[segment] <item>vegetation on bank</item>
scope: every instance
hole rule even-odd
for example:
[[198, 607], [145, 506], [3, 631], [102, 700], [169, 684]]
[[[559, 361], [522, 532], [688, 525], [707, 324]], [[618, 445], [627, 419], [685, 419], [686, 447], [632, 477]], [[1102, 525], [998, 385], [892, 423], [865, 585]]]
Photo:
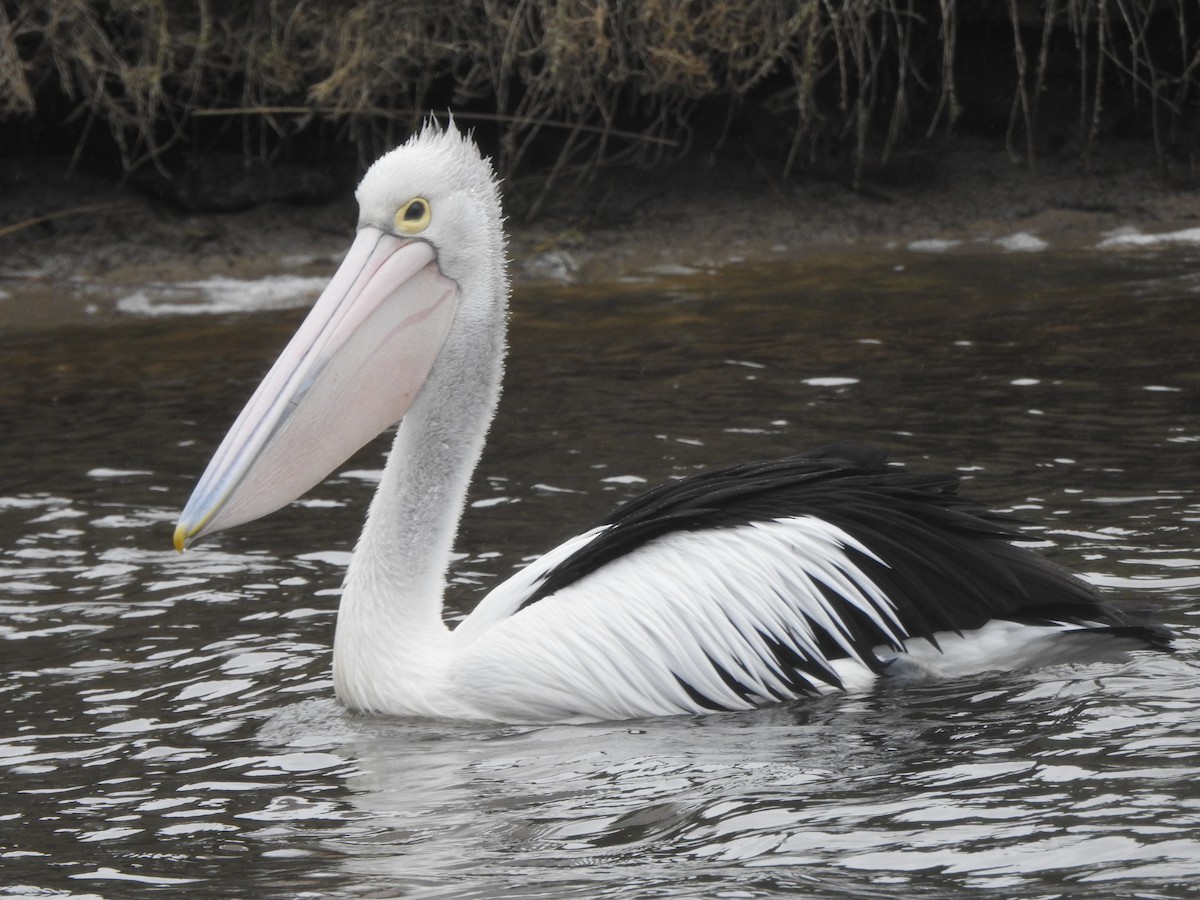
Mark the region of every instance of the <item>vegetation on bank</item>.
[[857, 180], [904, 145], [971, 131], [1003, 136], [1015, 160], [1033, 162], [1041, 152], [1075, 152], [1085, 167], [1104, 140], [1129, 137], [1145, 140], [1159, 164], [1192, 179], [1200, 169], [1200, 0], [469, 0], [17, 0], [0, 5], [0, 153], [10, 156], [72, 148], [77, 155], [115, 150], [124, 168], [176, 169], [183, 154], [232, 149], [253, 161], [295, 158], [347, 147], [366, 160], [401, 139], [428, 111], [449, 109], [479, 132], [505, 174], [536, 165], [554, 179], [586, 173], [599, 164], [664, 162], [695, 148], [714, 153], [735, 143], [784, 174], [811, 164], [845, 165]]

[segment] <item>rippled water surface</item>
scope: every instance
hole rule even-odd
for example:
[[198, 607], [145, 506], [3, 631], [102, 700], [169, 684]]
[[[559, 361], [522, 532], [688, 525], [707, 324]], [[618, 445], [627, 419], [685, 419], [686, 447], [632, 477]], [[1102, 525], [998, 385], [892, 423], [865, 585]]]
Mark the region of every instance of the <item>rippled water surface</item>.
[[1155, 605], [1180, 635], [1176, 654], [817, 700], [753, 713], [568, 727], [513, 727], [382, 720], [349, 715], [334, 703], [328, 671], [338, 586], [387, 444], [377, 441], [294, 507], [177, 556], [169, 547], [173, 521], [213, 448], [301, 313], [159, 315], [145, 294], [138, 311], [0, 340], [0, 895], [121, 897], [175, 890], [206, 897], [948, 897], [982, 893], [1005, 897], [1186, 896], [1200, 877], [1200, 539], [1200, 500], [1200, 259], [1178, 250], [1116, 254], [868, 253], [592, 287], [518, 290], [506, 394], [464, 523], [449, 612], [456, 617], [516, 565], [584, 526], [645, 483], [736, 460], [780, 455], [839, 438], [880, 444], [914, 468], [958, 471], [980, 500], [1021, 513], [1057, 555], [1122, 602]]

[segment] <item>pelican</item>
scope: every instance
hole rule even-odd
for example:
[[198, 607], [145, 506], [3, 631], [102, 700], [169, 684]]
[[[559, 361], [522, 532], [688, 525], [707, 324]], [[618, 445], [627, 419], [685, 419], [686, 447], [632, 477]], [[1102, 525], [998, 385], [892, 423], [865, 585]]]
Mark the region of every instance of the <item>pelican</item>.
[[1129, 622], [1073, 574], [1021, 546], [1013, 523], [958, 496], [955, 478], [920, 476], [892, 466], [872, 451], [839, 444], [810, 455], [732, 467], [667, 483], [623, 505], [603, 521], [544, 555], [495, 588], [452, 630], [441, 616], [448, 566], [467, 492], [501, 393], [509, 288], [498, 182], [489, 160], [453, 125], [430, 124], [370, 166], [357, 189], [360, 223], [346, 258], [215, 453], [178, 521], [174, 546], [264, 516], [302, 495], [378, 433], [400, 424], [346, 575], [334, 638], [333, 681], [343, 704], [366, 713], [514, 722], [578, 722], [742, 710], [830, 692], [863, 690], [876, 683], [1028, 667], [1084, 656], [1103, 647], [1165, 647], [1169, 638], [1158, 628]]

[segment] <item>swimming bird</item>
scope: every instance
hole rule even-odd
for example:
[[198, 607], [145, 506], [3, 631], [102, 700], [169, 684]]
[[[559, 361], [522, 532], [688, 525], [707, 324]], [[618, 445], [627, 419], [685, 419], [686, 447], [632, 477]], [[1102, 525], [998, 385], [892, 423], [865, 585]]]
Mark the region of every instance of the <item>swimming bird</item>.
[[920, 475], [889, 465], [875, 452], [841, 444], [804, 456], [736, 466], [673, 481], [626, 503], [604, 520], [547, 553], [495, 588], [452, 630], [442, 619], [447, 570], [471, 478], [501, 393], [509, 288], [498, 182], [490, 163], [457, 127], [430, 124], [370, 166], [356, 192], [360, 213], [356, 237], [343, 263], [220, 445], [177, 523], [175, 547], [267, 514], [302, 495], [378, 433], [400, 424], [344, 581], [334, 640], [333, 676], [337, 695], [348, 707], [370, 713], [518, 722], [577, 722], [744, 709], [894, 680], [1026, 667], [1067, 659], [1100, 647], [1162, 647], [1168, 640], [1160, 630], [1127, 622], [1077, 577], [1020, 545], [1015, 525], [958, 495], [955, 478]]

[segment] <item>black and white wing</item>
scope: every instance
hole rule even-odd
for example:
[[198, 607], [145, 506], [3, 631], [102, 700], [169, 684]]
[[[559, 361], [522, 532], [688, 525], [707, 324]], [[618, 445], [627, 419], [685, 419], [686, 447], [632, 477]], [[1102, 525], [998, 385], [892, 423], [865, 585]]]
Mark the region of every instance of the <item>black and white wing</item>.
[[599, 525], [556, 549], [496, 589], [459, 628], [464, 656], [456, 678], [487, 678], [493, 715], [513, 718], [605, 718], [741, 708], [869, 684], [917, 639], [937, 650], [940, 636], [962, 634], [997, 620], [1031, 626], [1128, 632], [1149, 643], [1161, 642], [1151, 631], [1122, 623], [1079, 578], [1013, 542], [1020, 537], [1011, 521], [957, 496], [957, 479], [914, 475], [886, 464], [881, 454], [840, 445], [806, 456], [738, 466], [665, 484], [627, 503]]

